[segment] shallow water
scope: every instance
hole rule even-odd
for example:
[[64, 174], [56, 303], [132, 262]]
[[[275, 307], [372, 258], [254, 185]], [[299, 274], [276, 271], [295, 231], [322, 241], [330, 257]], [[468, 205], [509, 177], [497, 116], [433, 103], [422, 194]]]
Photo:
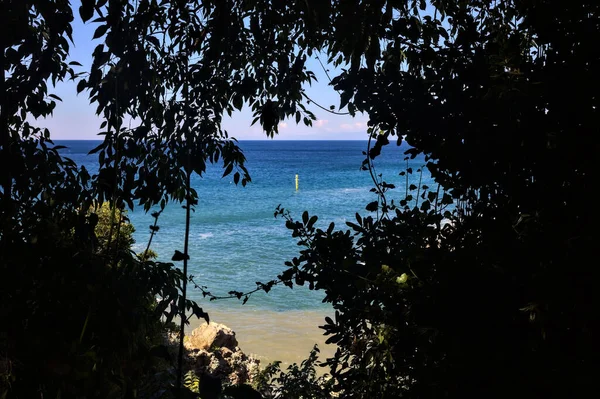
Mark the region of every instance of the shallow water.
[[[225, 324], [235, 332], [238, 343], [242, 351], [247, 354], [254, 354], [261, 362], [261, 368], [276, 360], [282, 361], [283, 369], [294, 362], [298, 363], [307, 358], [310, 351], [315, 344], [319, 345], [321, 361], [335, 354], [335, 346], [324, 344], [328, 336], [323, 336], [323, 331], [317, 326], [325, 324], [324, 317], [329, 314], [319, 311], [292, 311], [279, 312], [260, 309], [251, 309], [243, 312], [234, 310], [216, 311], [210, 312], [211, 322]], [[193, 320], [188, 327], [188, 333], [201, 324], [204, 320]]]
[[[232, 290], [247, 292], [256, 288], [255, 282], [272, 280], [285, 269], [284, 262], [298, 255], [300, 250], [282, 218], [274, 219], [273, 212], [279, 204], [291, 211], [295, 219], [299, 219], [304, 210], [319, 217], [316, 227], [325, 228], [333, 221], [338, 229], [347, 229], [346, 221], [355, 221], [355, 214], [368, 215], [364, 205], [378, 198], [370, 190], [373, 185], [370, 173], [360, 170], [367, 142], [354, 141], [244, 141], [239, 143], [247, 159], [246, 165], [252, 176], [252, 183], [245, 188], [234, 185], [232, 176], [223, 177], [221, 166], [209, 166], [204, 177], [193, 176], [192, 185], [199, 194], [199, 201], [191, 220], [189, 274], [194, 275], [197, 283], [206, 287], [214, 295], [223, 296]], [[322, 303], [324, 293], [295, 286], [293, 290], [283, 286], [275, 286], [269, 294], [258, 292], [243, 306], [237, 300], [208, 302], [199, 290], [189, 289], [188, 297], [197, 301], [211, 316], [212, 320], [228, 325], [237, 333], [240, 346], [245, 352], [258, 354], [263, 363], [275, 360], [291, 363], [305, 359], [314, 343], [319, 343], [325, 356], [333, 354], [333, 348], [323, 345], [325, 338], [317, 326], [323, 324], [323, 317], [332, 311], [330, 305]], [[407, 192], [407, 185], [427, 185], [433, 189], [434, 184], [428, 172], [418, 173], [425, 161], [421, 156], [406, 162], [404, 153], [406, 145], [399, 147], [392, 144], [385, 148], [375, 162], [376, 172], [384, 180], [397, 186], [388, 192], [388, 200], [402, 200]], [[183, 251], [185, 214], [180, 205], [170, 203], [162, 213], [159, 220], [160, 231], [153, 239], [152, 249], [156, 251], [161, 261], [170, 261], [175, 250]], [[98, 171], [97, 157], [86, 154], [100, 142], [90, 141], [56, 141], [68, 147], [60, 152], [93, 173]], [[135, 228], [136, 252], [144, 249], [149, 237], [148, 225], [154, 223], [151, 216], [138, 208], [128, 213]], [[415, 172], [404, 177], [398, 174], [409, 166]], [[299, 190], [295, 188], [295, 175], [299, 175]]]

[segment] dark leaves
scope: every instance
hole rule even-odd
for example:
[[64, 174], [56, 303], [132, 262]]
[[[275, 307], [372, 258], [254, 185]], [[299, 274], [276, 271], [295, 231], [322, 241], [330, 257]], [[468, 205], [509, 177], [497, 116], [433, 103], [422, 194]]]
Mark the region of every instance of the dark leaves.
[[93, 37], [93, 39], [96, 39], [101, 37], [104, 36], [109, 28], [109, 25], [100, 25], [95, 31]]
[[207, 322], [205, 323], [210, 323], [210, 319], [208, 313], [204, 312], [202, 308], [198, 306], [195, 302], [190, 302], [190, 303], [193, 313], [193, 315], [197, 317], [197, 318], [201, 318], [205, 320]]
[[189, 261], [189, 255], [186, 255], [178, 250], [175, 250], [174, 254], [172, 257], [172, 261], [182, 261], [188, 259]]
[[94, 13], [95, 0], [83, 0], [81, 1], [81, 5], [79, 8], [79, 13], [83, 21], [83, 22], [87, 22], [90, 18], [91, 19]]
[[373, 201], [366, 205], [365, 209], [368, 211], [372, 212], [377, 211], [378, 207], [379, 206], [378, 201]]

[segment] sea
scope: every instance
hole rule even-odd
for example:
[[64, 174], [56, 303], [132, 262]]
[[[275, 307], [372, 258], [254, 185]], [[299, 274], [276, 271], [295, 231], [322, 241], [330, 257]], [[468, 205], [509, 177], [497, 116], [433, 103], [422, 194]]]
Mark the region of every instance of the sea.
[[[204, 286], [214, 295], [225, 296], [232, 290], [246, 292], [256, 288], [256, 282], [266, 282], [273, 279], [287, 267], [283, 263], [298, 255], [301, 248], [286, 227], [284, 219], [274, 217], [275, 209], [280, 206], [290, 211], [293, 218], [300, 219], [304, 210], [319, 217], [316, 226], [325, 229], [333, 222], [337, 229], [348, 229], [346, 222], [355, 220], [356, 212], [364, 217], [372, 213], [365, 210], [366, 204], [378, 198], [371, 190], [374, 186], [370, 173], [360, 169], [367, 146], [367, 141], [302, 141], [267, 140], [263, 141], [239, 141], [252, 181], [245, 187], [233, 184], [233, 176], [222, 177], [222, 165], [210, 165], [205, 175], [192, 177], [192, 185], [200, 196], [191, 218], [189, 271], [197, 284]], [[236, 331], [242, 350], [255, 354], [265, 361], [280, 360], [287, 364], [304, 359], [314, 343], [319, 343], [325, 356], [335, 348], [323, 348], [324, 337], [318, 326], [332, 311], [331, 305], [323, 302], [324, 293], [297, 286], [291, 289], [282, 285], [273, 288], [269, 293], [259, 292], [252, 295], [246, 304], [236, 299], [209, 301], [200, 290], [189, 287], [188, 296], [197, 301], [215, 322], [224, 323]], [[407, 145], [389, 144], [375, 160], [375, 174], [397, 188], [388, 191], [388, 201], [404, 199], [408, 185], [435, 186], [421, 156], [406, 161]], [[183, 251], [185, 224], [185, 210], [177, 203], [169, 203], [158, 219], [160, 229], [153, 239], [151, 248], [157, 253], [159, 261], [170, 261], [175, 250]], [[60, 153], [93, 172], [98, 170], [97, 156], [87, 153], [101, 142], [56, 140], [55, 144], [67, 146]], [[153, 218], [140, 207], [127, 211], [135, 230], [135, 252], [141, 252], [146, 247]], [[408, 168], [412, 169], [412, 174], [399, 175]], [[189, 328], [195, 328], [201, 321], [193, 321]]]

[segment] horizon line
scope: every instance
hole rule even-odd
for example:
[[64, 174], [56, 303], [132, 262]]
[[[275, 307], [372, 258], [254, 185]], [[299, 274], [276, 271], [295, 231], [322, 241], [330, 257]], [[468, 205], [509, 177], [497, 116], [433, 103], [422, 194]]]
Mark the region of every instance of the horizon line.
[[[318, 139], [313, 138], [309, 139], [282, 139], [278, 140], [272, 139], [234, 139], [240, 141], [256, 141], [264, 142], [285, 141], [368, 141], [368, 138], [364, 139], [331, 139], [333, 138], [325, 139]], [[69, 138], [65, 139], [59, 138], [54, 139], [50, 138], [53, 141], [103, 141], [103, 139], [99, 139], [93, 138], [94, 139], [86, 138], [77, 139]]]

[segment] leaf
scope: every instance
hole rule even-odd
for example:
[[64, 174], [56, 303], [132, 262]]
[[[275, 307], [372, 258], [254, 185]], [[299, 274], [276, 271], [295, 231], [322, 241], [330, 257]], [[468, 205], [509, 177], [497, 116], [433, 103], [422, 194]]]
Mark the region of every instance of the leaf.
[[302, 220], [304, 225], [307, 225], [309, 219], [309, 215], [307, 211], [304, 211], [302, 215]]
[[340, 105], [339, 109], [343, 109], [349, 102], [353, 95], [353, 93], [349, 91], [345, 91], [341, 93], [340, 98]]
[[437, 195], [435, 192], [429, 192], [428, 195], [428, 199], [431, 203], [432, 202], [436, 199]]
[[148, 35], [147, 37], [146, 35], [146, 40], [152, 44], [157, 47], [160, 47], [160, 42], [158, 38], [154, 36], [150, 35]]
[[81, 1], [82, 5], [79, 8], [79, 12], [83, 22], [85, 22], [92, 18], [94, 12], [95, 0], [83, 0]]
[[362, 226], [362, 218], [358, 212], [356, 212], [355, 217], [358, 223], [358, 224]]
[[186, 255], [178, 250], [175, 250], [175, 252], [172, 258], [172, 261], [182, 261], [186, 259], [190, 260], [189, 259], [189, 255]]
[[440, 202], [444, 205], [448, 205], [453, 203], [453, 200], [450, 194], [444, 193], [443, 195], [442, 202]]
[[236, 109], [241, 110], [243, 105], [243, 99], [242, 95], [238, 94], [235, 94], [233, 98], [233, 105]]
[[350, 222], [346, 222], [346, 225], [353, 229], [355, 231], [360, 231], [362, 230], [361, 226], [358, 225], [354, 223]]
[[104, 146], [106, 144], [102, 143], [101, 144], [94, 148], [88, 152], [88, 155], [91, 155], [96, 153], [101, 150]]
[[229, 163], [226, 167], [222, 176], [223, 177], [225, 177], [231, 173], [233, 169], [233, 163]]
[[325, 341], [325, 344], [330, 344], [339, 342], [341, 340], [339, 336], [337, 334], [332, 336]]
[[368, 211], [372, 212], [377, 211], [378, 207], [378, 201], [374, 201], [370, 203], [364, 208]]
[[201, 318], [203, 318], [208, 324], [210, 323], [210, 319], [208, 313], [204, 312], [202, 308], [198, 306], [195, 302], [192, 302], [192, 307], [193, 313], [196, 317]]
[[87, 81], [84, 79], [82, 79], [82, 80], [78, 82], [77, 87], [77, 93], [79, 93], [83, 91], [87, 86]]
[[108, 25], [100, 25], [95, 31], [94, 36], [93, 34], [93, 39], [96, 39], [101, 37], [105, 35], [109, 27]]

